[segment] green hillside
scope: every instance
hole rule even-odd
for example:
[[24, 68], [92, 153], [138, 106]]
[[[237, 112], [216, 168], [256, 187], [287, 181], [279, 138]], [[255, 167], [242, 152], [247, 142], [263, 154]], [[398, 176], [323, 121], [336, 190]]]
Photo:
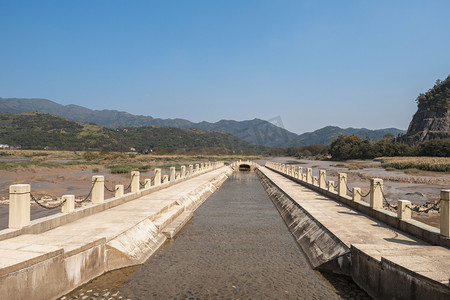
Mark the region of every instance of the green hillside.
[[332, 141], [340, 136], [356, 135], [363, 139], [382, 139], [387, 133], [395, 137], [401, 135], [405, 133], [405, 131], [394, 128], [390, 128], [374, 130], [371, 130], [363, 128], [349, 128], [343, 129], [339, 127], [333, 126], [328, 126], [312, 132], [305, 133], [299, 136], [291, 142], [291, 146], [303, 146], [316, 144], [327, 145], [331, 144]]
[[261, 150], [256, 147], [240, 140], [230, 134], [206, 131], [197, 129], [183, 129], [166, 127], [150, 126], [112, 129], [89, 123], [81, 123], [44, 113], [0, 114], [0, 144], [20, 145], [24, 149], [82, 150], [98, 150], [103, 149], [111, 151], [129, 151], [131, 147], [139, 151], [152, 150], [156, 152], [179, 152], [195, 150], [207, 150], [226, 153]]
[[135, 115], [125, 112], [113, 110], [93, 110], [77, 105], [62, 105], [46, 99], [34, 99], [0, 98], [0, 113], [42, 112], [54, 115], [78, 122], [93, 123], [110, 128], [153, 126], [170, 127], [187, 129], [190, 128], [195, 128], [203, 130], [229, 133], [240, 139], [252, 144], [270, 147], [278, 147], [301, 146], [315, 144], [320, 144], [329, 145], [332, 140], [342, 135], [348, 135], [355, 134], [363, 138], [376, 139], [374, 138], [382, 139], [385, 134], [391, 134], [395, 136], [405, 131], [394, 128], [376, 130], [348, 128], [344, 129], [334, 126], [329, 126], [310, 132], [298, 135], [283, 128], [281, 121], [279, 126], [265, 120], [257, 119], [241, 121], [227, 120], [221, 120], [215, 123], [205, 122], [194, 123], [183, 119], [164, 119], [154, 118], [150, 116]]

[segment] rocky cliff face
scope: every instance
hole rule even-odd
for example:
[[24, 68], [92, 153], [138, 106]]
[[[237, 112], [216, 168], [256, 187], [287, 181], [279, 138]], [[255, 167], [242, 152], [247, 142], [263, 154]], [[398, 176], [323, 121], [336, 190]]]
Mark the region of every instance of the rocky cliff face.
[[435, 86], [426, 93], [421, 95], [417, 98], [418, 108], [410, 124], [406, 134], [401, 140], [409, 144], [418, 144], [428, 140], [450, 138], [450, 75], [445, 81], [437, 81]]

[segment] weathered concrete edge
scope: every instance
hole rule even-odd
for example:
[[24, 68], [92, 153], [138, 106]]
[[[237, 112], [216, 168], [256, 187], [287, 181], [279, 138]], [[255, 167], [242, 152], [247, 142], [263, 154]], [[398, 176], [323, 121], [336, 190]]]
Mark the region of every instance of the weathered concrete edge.
[[358, 245], [351, 245], [352, 277], [353, 281], [371, 296], [376, 299], [449, 299], [450, 295], [450, 287], [444, 284], [417, 273], [395, 263], [381, 256], [381, 261], [371, 256], [362, 249], [358, 249]]
[[225, 167], [223, 166], [218, 168], [214, 168], [205, 172], [200, 172], [187, 177], [183, 178], [157, 186], [152, 186], [149, 188], [140, 190], [134, 193], [128, 193], [119, 198], [113, 197], [105, 200], [105, 202], [101, 204], [91, 204], [78, 208], [72, 213], [57, 213], [53, 215], [37, 219], [31, 221], [30, 225], [24, 227], [20, 229], [5, 229], [0, 231], [0, 241], [18, 236], [24, 234], [36, 234], [44, 232], [65, 224], [72, 222], [84, 217], [89, 216], [127, 202], [174, 185], [215, 170]]
[[[350, 276], [351, 270], [349, 253], [351, 249], [344, 243], [300, 205], [281, 189], [265, 174], [258, 168], [255, 172], [260, 179], [264, 188], [291, 232], [307, 258], [312, 268], [317, 269], [330, 271], [336, 273]], [[303, 224], [296, 222], [295, 217], [288, 207], [284, 207], [279, 197], [270, 192], [270, 189], [275, 189], [296, 208], [297, 212], [305, 216], [310, 221], [302, 221]], [[327, 245], [328, 249], [323, 249], [322, 253], [315, 253], [310, 249], [312, 245], [321, 246], [315, 241], [321, 237], [328, 243], [332, 241], [334, 245]], [[303, 229], [305, 225], [310, 229], [314, 227], [314, 231], [309, 230], [299, 237], [296, 231]], [[295, 228], [291, 226], [295, 224]], [[328, 254], [328, 257], [323, 255]], [[291, 218], [293, 222], [288, 219]], [[269, 184], [266, 183], [266, 179]], [[303, 223], [309, 223], [308, 225]]]
[[329, 191], [320, 187], [306, 182], [292, 176], [290, 176], [272, 168], [265, 166], [270, 170], [287, 178], [312, 190], [325, 196], [338, 201], [371, 217], [386, 223], [386, 224], [402, 231], [427, 242], [433, 245], [442, 246], [450, 248], [450, 238], [447, 238], [441, 235], [439, 229], [415, 220], [402, 220], [397, 218], [397, 214], [383, 209], [372, 209], [369, 204], [363, 201], [353, 201], [351, 197], [347, 196], [340, 196], [335, 192]]
[[[129, 266], [141, 264], [149, 258], [163, 243], [166, 240], [163, 234], [164, 230], [174, 222], [180, 222], [179, 218], [174, 218], [172, 222], [163, 227], [158, 228], [152, 221], [154, 215], [151, 215], [142, 220], [123, 232], [117, 235], [113, 238], [107, 241], [107, 250], [114, 250], [117, 255], [113, 258], [107, 255], [107, 260], [113, 259], [115, 261], [119, 260], [121, 262], [112, 264], [108, 263], [107, 271]], [[228, 169], [200, 185], [193, 191], [179, 197], [180, 199], [190, 194], [192, 202], [196, 202], [194, 208], [189, 210], [186, 204], [183, 205], [185, 211], [194, 211], [212, 194], [225, 182], [232, 170]], [[147, 230], [147, 235], [138, 234], [134, 235], [132, 232], [140, 229]], [[162, 209], [168, 213], [167, 208], [176, 203], [178, 203], [179, 199], [173, 199], [173, 201]], [[140, 250], [137, 256], [134, 250], [128, 251], [129, 245], [136, 245], [136, 248]], [[172, 232], [174, 237], [183, 226], [179, 226]], [[184, 216], [190, 219], [192, 216], [185, 214]], [[161, 214], [161, 211], [155, 214]], [[127, 244], [128, 247], [122, 247]], [[123, 261], [120, 257], [124, 257]], [[185, 224], [188, 222], [181, 222]], [[142, 227], [141, 229], [137, 228]]]

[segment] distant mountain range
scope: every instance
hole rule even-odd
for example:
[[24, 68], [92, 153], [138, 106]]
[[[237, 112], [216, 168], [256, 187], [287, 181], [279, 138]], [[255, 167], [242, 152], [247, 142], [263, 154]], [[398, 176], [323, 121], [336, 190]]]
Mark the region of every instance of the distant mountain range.
[[223, 120], [214, 123], [206, 122], [194, 123], [184, 119], [164, 119], [154, 118], [150, 116], [135, 115], [125, 112], [114, 110], [93, 110], [77, 105], [62, 105], [49, 100], [43, 99], [0, 98], [0, 113], [9, 113], [40, 112], [62, 117], [74, 121], [88, 123], [93, 123], [112, 128], [151, 126], [172, 127], [186, 129], [191, 128], [195, 128], [207, 131], [214, 131], [230, 133], [240, 139], [252, 144], [273, 147], [277, 147], [300, 146], [314, 144], [330, 144], [332, 140], [341, 135], [345, 135], [356, 134], [363, 138], [382, 138], [385, 134], [400, 135], [406, 131], [394, 128], [375, 130], [350, 128], [344, 129], [338, 127], [328, 126], [315, 131], [298, 135], [264, 120], [256, 119], [243, 121]]
[[337, 138], [342, 135], [345, 136], [354, 134], [360, 136], [361, 138], [376, 139], [381, 139], [387, 134], [391, 134], [396, 137], [405, 133], [406, 131], [395, 128], [390, 128], [374, 130], [371, 130], [363, 128], [349, 128], [343, 129], [339, 127], [333, 126], [328, 126], [323, 128], [322, 128], [315, 131], [302, 134], [292, 141], [290, 145], [293, 146], [301, 146], [313, 144], [322, 144], [327, 145], [331, 143], [331, 141]]
[[75, 150], [103, 150], [127, 152], [133, 149], [139, 152], [152, 151], [156, 153], [206, 153], [213, 154], [218, 153], [222, 154], [226, 153], [231, 154], [252, 153], [260, 151], [262, 147], [255, 146], [245, 142], [228, 133], [212, 132], [196, 129], [183, 129], [170, 127], [150, 126], [133, 127], [117, 129], [108, 128], [89, 123], [71, 121], [61, 117], [43, 113], [29, 112], [25, 113], [0, 113], [0, 144], [19, 145], [24, 149]]

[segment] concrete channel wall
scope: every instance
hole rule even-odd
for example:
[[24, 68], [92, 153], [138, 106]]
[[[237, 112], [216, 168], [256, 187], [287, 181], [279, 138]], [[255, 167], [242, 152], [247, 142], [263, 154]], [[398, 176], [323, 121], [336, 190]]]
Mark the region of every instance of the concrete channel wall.
[[397, 213], [392, 212], [382, 208], [373, 208], [370, 204], [363, 201], [356, 201], [351, 197], [346, 195], [346, 192], [341, 194], [333, 190], [329, 190], [325, 186], [321, 187], [318, 182], [314, 183], [311, 175], [311, 181], [298, 178], [301, 176], [293, 176], [292, 174], [286, 173], [268, 165], [266, 167], [275, 172], [290, 179], [291, 180], [325, 196], [345, 204], [367, 215], [383, 222], [395, 228], [403, 231], [411, 235], [434, 245], [444, 246], [450, 249], [450, 238], [440, 233], [440, 230], [437, 228], [412, 219], [405, 219], [399, 218]]
[[[292, 183], [280, 188], [266, 173], [258, 169], [256, 173], [274, 204], [314, 269], [350, 276], [358, 285], [376, 299], [450, 299], [450, 288], [448, 280], [449, 271], [446, 266], [450, 257], [449, 249], [422, 243], [405, 241], [399, 245], [397, 240], [393, 241], [392, 245], [387, 245], [385, 241], [376, 241], [377, 235], [372, 236], [370, 231], [365, 232], [367, 243], [354, 244], [342, 240], [342, 236], [337, 236], [335, 228], [326, 227], [300, 204], [290, 196], [293, 187]], [[432, 268], [437, 268], [440, 264], [443, 274], [438, 275], [426, 276]], [[295, 182], [300, 183], [298, 179], [279, 171], [270, 169], [274, 172]], [[435, 237], [432, 231], [427, 239], [436, 243], [443, 240]], [[319, 187], [312, 184], [301, 182], [302, 185], [315, 191]], [[418, 257], [417, 263], [411, 259], [412, 255]], [[422, 233], [416, 235], [420, 237], [428, 235]], [[336, 195], [332, 194], [330, 198], [335, 199]], [[424, 261], [423, 258], [428, 258], [429, 262]], [[315, 215], [323, 213], [315, 211]], [[380, 251], [384, 246], [386, 251]]]
[[261, 172], [257, 169], [256, 173], [269, 196], [299, 245], [307, 257], [313, 269], [327, 270], [338, 274], [351, 275], [350, 265], [351, 263], [349, 254], [351, 250], [330, 232], [327, 228], [322, 225], [297, 203], [291, 199], [283, 192]]
[[[110, 199], [101, 204], [81, 208], [72, 213], [49, 217], [35, 222], [22, 229], [13, 230], [9, 229], [0, 232], [3, 241], [0, 241], [0, 298], [9, 299], [55, 299], [108, 271], [143, 263], [169, 238], [173, 237], [192, 217], [195, 210], [215, 191], [219, 188], [232, 172], [230, 167], [219, 165], [195, 176], [174, 182], [124, 195], [123, 197]], [[67, 235], [74, 231], [79, 233], [73, 236]], [[124, 216], [130, 216], [129, 220], [123, 220]]]

